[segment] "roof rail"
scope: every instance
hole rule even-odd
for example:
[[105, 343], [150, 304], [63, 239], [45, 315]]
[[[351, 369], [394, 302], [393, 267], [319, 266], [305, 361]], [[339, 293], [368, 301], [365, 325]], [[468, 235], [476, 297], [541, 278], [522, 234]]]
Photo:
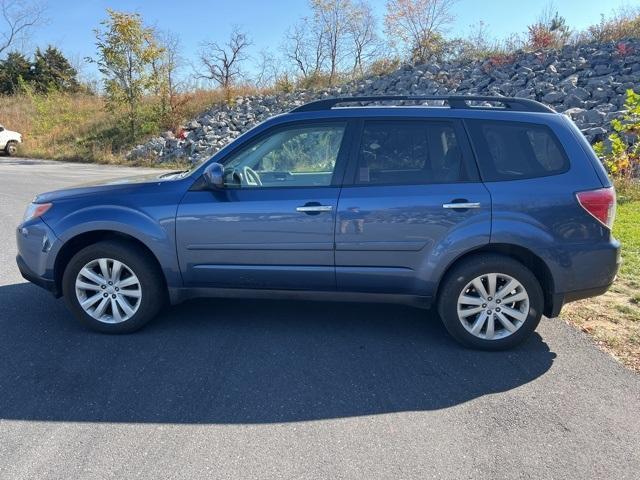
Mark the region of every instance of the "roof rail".
[[[382, 96], [369, 96], [339, 97], [322, 99], [305, 104], [294, 109], [290, 112], [303, 112], [329, 110], [339, 104], [346, 103], [369, 102], [383, 101], [387, 102], [394, 101], [398, 102], [405, 101], [444, 101], [453, 109], [481, 109], [502, 108], [514, 111], [525, 112], [532, 112], [555, 113], [553, 109], [539, 102], [529, 99], [513, 97], [462, 95], [440, 96], [421, 96], [399, 95], [384, 95]], [[478, 102], [489, 102], [502, 104], [505, 107], [498, 107], [470, 105], [469, 101]]]

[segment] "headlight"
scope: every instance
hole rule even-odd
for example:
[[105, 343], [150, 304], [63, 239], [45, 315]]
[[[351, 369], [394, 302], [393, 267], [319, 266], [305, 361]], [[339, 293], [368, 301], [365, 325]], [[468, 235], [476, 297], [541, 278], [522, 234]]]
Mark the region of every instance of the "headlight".
[[52, 203], [31, 203], [27, 208], [23, 218], [23, 223], [30, 220], [38, 218], [48, 211], [53, 205]]

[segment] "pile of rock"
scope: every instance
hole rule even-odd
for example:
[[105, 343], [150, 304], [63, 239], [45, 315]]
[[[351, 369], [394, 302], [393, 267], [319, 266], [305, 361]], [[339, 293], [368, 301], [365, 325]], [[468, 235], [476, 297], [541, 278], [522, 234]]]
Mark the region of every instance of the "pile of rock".
[[364, 95], [424, 95], [475, 94], [524, 97], [538, 100], [571, 117], [591, 142], [601, 139], [610, 131], [610, 121], [621, 115], [627, 89], [640, 89], [640, 40], [630, 40], [622, 42], [569, 46], [557, 51], [520, 52], [510, 57], [491, 58], [481, 62], [450, 62], [441, 64], [407, 65], [388, 75], [373, 76], [333, 88], [317, 91], [304, 91], [268, 96], [260, 95], [236, 98], [231, 105], [217, 105], [205, 111], [185, 126], [178, 137], [169, 131], [135, 148], [129, 153], [128, 158], [153, 158], [161, 162], [177, 160], [196, 162], [211, 155], [242, 133], [261, 121], [317, 98], [333, 96]]

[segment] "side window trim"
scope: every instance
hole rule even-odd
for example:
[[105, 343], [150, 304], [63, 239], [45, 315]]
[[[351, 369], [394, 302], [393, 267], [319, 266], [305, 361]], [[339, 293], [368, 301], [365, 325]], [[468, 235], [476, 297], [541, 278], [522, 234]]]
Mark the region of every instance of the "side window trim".
[[[323, 126], [339, 124], [345, 125], [344, 133], [338, 153], [330, 185], [316, 186], [298, 186], [294, 185], [251, 187], [250, 191], [301, 188], [323, 188], [341, 186], [344, 179], [344, 173], [346, 169], [353, 136], [353, 120], [346, 118], [330, 118], [326, 119], [295, 120], [275, 125], [249, 138], [227, 153], [219, 162], [224, 165], [232, 158], [244, 149], [261, 140], [278, 132], [292, 128], [303, 128], [309, 126]], [[225, 190], [248, 190], [245, 188], [231, 185]]]
[[[510, 120], [502, 120], [475, 118], [469, 118], [462, 121], [470, 147], [473, 152], [480, 177], [482, 182], [496, 182], [522, 180], [547, 177], [565, 174], [571, 170], [571, 163], [564, 145], [553, 129], [548, 124], [528, 121]], [[484, 139], [480, 140], [476, 140], [473, 133], [474, 129], [472, 122], [481, 122], [497, 124], [520, 125], [524, 127], [528, 126], [545, 130], [558, 149], [564, 160], [565, 167], [561, 170], [555, 171], [540, 175], [536, 175], [519, 178], [495, 179], [489, 179], [487, 171], [483, 171], [482, 153], [485, 147], [480, 145], [475, 144], [479, 142], [487, 143]]]
[[[409, 184], [399, 184], [395, 183], [385, 184], [381, 183], [371, 184], [358, 183], [357, 179], [359, 155], [363, 139], [363, 134], [366, 122], [375, 122], [394, 121], [399, 123], [416, 122], [442, 124], [449, 124], [453, 127], [457, 141], [462, 153], [462, 159], [468, 175], [468, 179], [464, 181], [460, 181], [455, 183], [480, 183], [481, 181], [479, 170], [471, 144], [470, 139], [460, 118], [440, 117], [420, 117], [360, 117], [354, 123], [352, 144], [349, 153], [349, 159], [343, 184], [343, 186], [355, 187], [388, 186], [400, 186]], [[433, 184], [426, 182], [416, 182], [415, 185], [428, 185]]]

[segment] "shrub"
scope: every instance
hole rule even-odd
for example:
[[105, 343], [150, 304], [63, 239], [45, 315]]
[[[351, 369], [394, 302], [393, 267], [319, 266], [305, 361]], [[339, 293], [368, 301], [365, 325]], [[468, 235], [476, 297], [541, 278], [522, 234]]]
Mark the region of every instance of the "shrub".
[[612, 176], [616, 178], [630, 178], [640, 173], [640, 143], [639, 139], [640, 131], [640, 95], [629, 88], [626, 93], [625, 112], [620, 119], [615, 119], [610, 123], [614, 131], [605, 141], [596, 143], [594, 149]]
[[640, 37], [640, 8], [630, 8], [622, 8], [616, 11], [609, 17], [602, 15], [599, 23], [588, 27], [587, 31], [581, 36], [581, 40], [600, 42], [608, 42]]
[[401, 63], [400, 59], [396, 57], [384, 57], [373, 61], [367, 70], [367, 74], [371, 75], [380, 76], [388, 74], [393, 72], [399, 68]]
[[498, 52], [489, 56], [486, 60], [483, 65], [483, 70], [488, 73], [497, 68], [510, 64], [514, 62], [516, 58], [514, 54], [510, 54], [502, 52]]
[[305, 77], [301, 77], [297, 80], [296, 84], [297, 88], [308, 90], [306, 89], [313, 90], [320, 89], [329, 87], [332, 83], [332, 80], [329, 74], [320, 72], [316, 72], [318, 73], [313, 73]]
[[536, 50], [541, 49], [560, 48], [566, 44], [571, 36], [571, 32], [566, 23], [566, 19], [556, 12], [552, 14], [551, 8], [547, 8], [541, 15], [535, 24], [528, 26], [528, 44], [530, 48]]

